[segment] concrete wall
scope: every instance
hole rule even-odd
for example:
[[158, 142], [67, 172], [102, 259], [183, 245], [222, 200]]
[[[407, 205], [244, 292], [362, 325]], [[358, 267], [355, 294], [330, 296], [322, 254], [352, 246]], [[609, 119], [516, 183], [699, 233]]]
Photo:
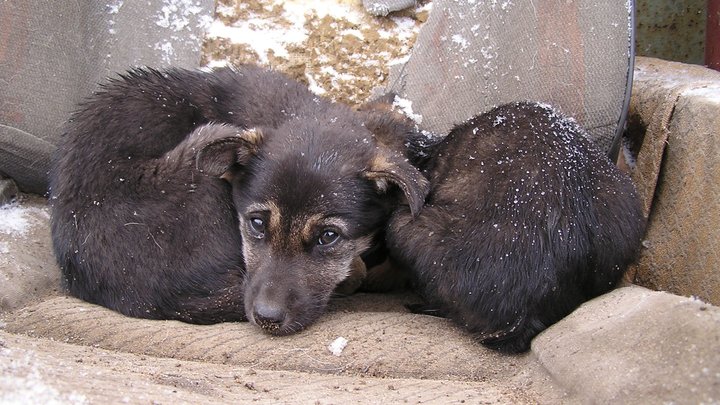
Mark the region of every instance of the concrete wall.
[[695, 64], [704, 64], [705, 33], [707, 17], [706, 8], [706, 0], [636, 0], [636, 49], [638, 55], [647, 56]]

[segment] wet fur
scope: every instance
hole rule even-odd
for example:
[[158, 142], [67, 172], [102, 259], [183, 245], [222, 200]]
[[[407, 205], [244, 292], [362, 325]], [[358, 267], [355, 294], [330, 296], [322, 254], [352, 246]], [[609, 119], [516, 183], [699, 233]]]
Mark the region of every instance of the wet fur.
[[445, 139], [426, 149], [425, 171], [431, 182], [431, 192], [421, 214], [414, 219], [406, 209], [400, 208], [388, 225], [388, 247], [395, 260], [413, 274], [416, 286], [427, 302], [415, 310], [449, 317], [478, 336], [483, 345], [506, 352], [522, 352], [528, 350], [533, 337], [568, 314], [583, 302], [612, 289], [635, 258], [644, 229], [644, 219], [631, 181], [588, 141], [585, 132], [574, 122], [563, 117], [548, 107], [530, 103], [515, 103], [499, 107], [455, 127]]
[[[372, 238], [398, 203], [407, 199], [417, 212], [427, 192], [427, 181], [399, 155], [381, 145], [364, 125], [370, 116], [316, 97], [303, 86], [280, 74], [248, 65], [235, 69], [221, 69], [213, 72], [137, 69], [107, 83], [72, 116], [55, 155], [51, 175], [52, 232], [54, 251], [70, 294], [134, 317], [180, 320], [197, 324], [249, 319], [258, 306], [283, 311], [284, 322], [256, 322], [272, 333], [290, 333], [311, 324], [322, 312], [330, 294], [357, 264], [357, 256], [372, 244]], [[273, 207], [277, 214], [271, 245], [261, 246], [245, 237], [248, 209], [260, 206]], [[308, 247], [324, 215], [345, 222], [344, 242], [331, 252], [315, 256]]]

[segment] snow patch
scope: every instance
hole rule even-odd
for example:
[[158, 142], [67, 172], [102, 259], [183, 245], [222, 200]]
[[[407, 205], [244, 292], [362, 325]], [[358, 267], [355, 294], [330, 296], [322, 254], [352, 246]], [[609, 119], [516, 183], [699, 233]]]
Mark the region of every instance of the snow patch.
[[391, 17], [392, 21], [397, 25], [392, 31], [393, 35], [399, 39], [403, 41], [407, 40], [419, 31], [419, 26], [417, 25], [415, 20], [409, 17]]
[[400, 110], [403, 114], [412, 120], [419, 125], [421, 124], [423, 119], [422, 115], [414, 113], [412, 107], [412, 101], [396, 96], [392, 104], [393, 108]]
[[[43, 218], [49, 218], [49, 213], [45, 210], [38, 208], [31, 207], [29, 208], [20, 206], [18, 203], [13, 203], [0, 207], [0, 234], [15, 236], [22, 236], [28, 232], [32, 225], [37, 222], [35, 217], [40, 216]], [[0, 246], [1, 251], [3, 246]]]
[[362, 15], [350, 7], [335, 0], [318, 0], [311, 2], [304, 0], [288, 0], [286, 1], [278, 0], [273, 4], [279, 4], [283, 6], [285, 10], [285, 14], [289, 19], [297, 21], [305, 22], [305, 16], [309, 8], [321, 18], [327, 16], [332, 17], [336, 19], [343, 18], [354, 24], [360, 24], [362, 20]]
[[305, 76], [308, 81], [308, 87], [311, 92], [317, 95], [324, 95], [327, 91], [319, 85], [312, 75], [307, 73], [306, 72]]
[[468, 41], [462, 35], [458, 34], [454, 34], [451, 39], [452, 39], [452, 42], [459, 46], [459, 51], [461, 52], [468, 48]]
[[[220, 20], [214, 20], [208, 29], [208, 38], [224, 38], [235, 44], [244, 44], [251, 48], [259, 57], [259, 62], [264, 65], [269, 63], [268, 54], [271, 50], [276, 57], [288, 58], [289, 54], [287, 50], [288, 46], [302, 43], [309, 37], [305, 26], [308, 14], [314, 14], [321, 18], [328, 16], [335, 18], [342, 18], [354, 24], [360, 24], [362, 16], [354, 10], [345, 5], [329, 0], [316, 1], [310, 4], [300, 1], [278, 1], [271, 4], [282, 6], [282, 13], [272, 21], [255, 16], [251, 13], [250, 18], [239, 20], [231, 25], [226, 25]], [[359, 30], [346, 30], [343, 34], [355, 35], [362, 40], [363, 37]], [[228, 17], [234, 14], [234, 10], [224, 7], [220, 12]]]
[[408, 62], [410, 58], [409, 54], [402, 57], [393, 59], [387, 62], [387, 66], [391, 66], [400, 65], [404, 64]]
[[203, 10], [199, 3], [192, 0], [163, 0], [163, 5], [157, 17], [156, 24], [161, 27], [166, 28], [171, 28], [177, 32], [181, 31], [190, 24], [191, 18], [203, 12]]
[[168, 64], [172, 62], [175, 51], [172, 42], [159, 42], [154, 45], [154, 50], [160, 51], [163, 61]]
[[259, 62], [266, 65], [269, 61], [268, 54], [271, 50], [275, 56], [287, 58], [289, 55], [286, 47], [289, 45], [303, 42], [307, 37], [306, 30], [301, 26], [292, 26], [285, 28], [278, 27], [276, 24], [260, 19], [252, 18], [244, 21], [240, 21], [232, 26], [228, 26], [218, 20], [214, 21], [211, 25], [208, 31], [209, 38], [225, 38], [236, 44], [244, 44], [250, 47], [259, 57]]
[[[110, 2], [106, 4], [106, 10], [108, 14], [113, 15], [119, 13], [120, 9], [123, 5], [124, 1], [122, 0], [116, 0]], [[110, 17], [107, 22], [108, 26], [108, 32], [112, 35], [116, 34], [116, 31], [114, 27], [115, 23], [114, 17]]]
[[[203, 8], [197, 0], [163, 0], [161, 8], [155, 16], [155, 24], [176, 33], [168, 35], [167, 39], [156, 43], [152, 46], [159, 54], [163, 62], [167, 64], [172, 64], [176, 58], [176, 53], [174, 45], [183, 41], [195, 47], [200, 41], [197, 35], [193, 33], [192, 28], [199, 28], [202, 32], [201, 37], [208, 30], [213, 20], [211, 16], [205, 15]], [[196, 27], [190, 26], [195, 21]], [[112, 29], [110, 33], [114, 33]]]
[[234, 15], [235, 11], [235, 7], [226, 5], [219, 3], [218, 3], [216, 7], [216, 14], [223, 16], [229, 17]]
[[332, 342], [328, 345], [328, 349], [332, 354], [336, 356], [340, 356], [342, 352], [347, 345], [348, 344], [348, 340], [346, 338], [342, 337], [338, 337]]

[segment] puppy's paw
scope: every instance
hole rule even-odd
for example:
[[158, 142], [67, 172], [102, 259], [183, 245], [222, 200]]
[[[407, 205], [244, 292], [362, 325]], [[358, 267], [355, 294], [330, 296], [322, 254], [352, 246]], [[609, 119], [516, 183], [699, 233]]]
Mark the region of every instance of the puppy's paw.
[[448, 312], [436, 305], [425, 303], [417, 303], [415, 304], [406, 304], [405, 307], [412, 313], [428, 315], [445, 318], [449, 317], [448, 316]]

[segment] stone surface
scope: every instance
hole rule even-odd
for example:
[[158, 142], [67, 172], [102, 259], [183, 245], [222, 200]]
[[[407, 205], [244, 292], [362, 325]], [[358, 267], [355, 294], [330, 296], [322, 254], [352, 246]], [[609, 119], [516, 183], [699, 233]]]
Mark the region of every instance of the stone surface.
[[448, 380], [422, 380], [414, 378], [388, 378], [365, 376], [349, 376], [251, 368], [213, 363], [161, 358], [111, 351], [13, 335], [0, 331], [0, 403], [7, 404], [35, 403], [54, 404], [208, 404], [267, 403], [280, 404], [421, 403], [466, 404], [499, 403], [514, 404], [533, 403], [532, 399], [511, 392], [496, 384]]

